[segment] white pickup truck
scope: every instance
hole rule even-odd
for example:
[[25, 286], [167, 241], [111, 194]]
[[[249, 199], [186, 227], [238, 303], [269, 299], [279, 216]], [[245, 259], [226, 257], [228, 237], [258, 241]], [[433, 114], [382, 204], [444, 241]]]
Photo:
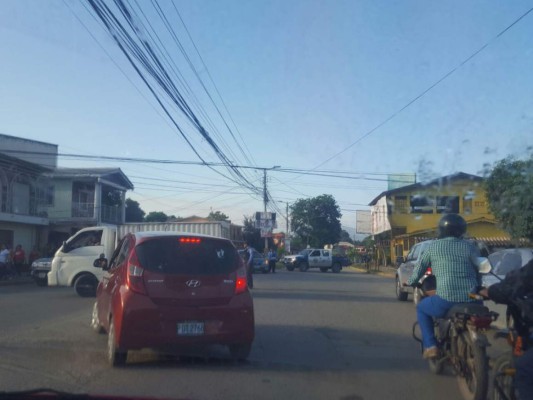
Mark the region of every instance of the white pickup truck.
[[48, 286], [73, 286], [78, 294], [83, 297], [94, 296], [98, 283], [102, 279], [104, 272], [101, 268], [93, 268], [93, 262], [102, 254], [109, 260], [118, 242], [126, 233], [145, 231], [173, 231], [229, 238], [229, 221], [216, 221], [216, 222], [180, 223], [132, 223], [115, 226], [107, 225], [92, 227], [82, 229], [69, 238], [57, 251], [52, 259], [50, 272], [48, 274]]
[[343, 267], [351, 264], [349, 260], [346, 257], [333, 255], [331, 250], [327, 249], [306, 249], [295, 255], [289, 255], [284, 257], [283, 261], [288, 271], [293, 271], [296, 267], [302, 272], [306, 271], [310, 268], [319, 268], [321, 272], [326, 272], [330, 269], [335, 273], [339, 273]]

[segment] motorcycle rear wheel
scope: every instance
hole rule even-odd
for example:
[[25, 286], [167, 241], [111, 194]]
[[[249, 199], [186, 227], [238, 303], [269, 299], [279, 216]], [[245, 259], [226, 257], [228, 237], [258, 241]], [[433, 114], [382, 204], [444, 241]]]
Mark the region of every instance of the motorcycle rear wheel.
[[479, 346], [472, 342], [468, 330], [459, 334], [457, 346], [459, 359], [461, 360], [461, 371], [457, 371], [457, 377], [459, 389], [462, 395], [465, 400], [483, 400], [487, 398], [488, 384], [488, 373], [489, 367], [485, 347]]
[[489, 400], [502, 400], [506, 399], [511, 400], [515, 400], [516, 398], [514, 390], [514, 377], [504, 371], [514, 369], [513, 357], [511, 352], [506, 352], [498, 357], [495, 361], [492, 369], [489, 390]]

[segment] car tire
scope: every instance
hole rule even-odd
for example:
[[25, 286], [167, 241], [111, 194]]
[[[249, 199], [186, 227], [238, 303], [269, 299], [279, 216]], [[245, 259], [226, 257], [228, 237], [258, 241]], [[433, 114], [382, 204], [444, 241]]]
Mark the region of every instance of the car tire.
[[332, 268], [332, 272], [335, 273], [340, 273], [340, 272], [342, 268], [340, 264], [338, 263], [334, 263], [336, 264], [333, 264]]
[[75, 280], [74, 287], [78, 295], [82, 297], [96, 297], [96, 292], [98, 281], [94, 275], [90, 274], [82, 274]]
[[309, 268], [309, 266], [307, 262], [300, 262], [299, 267], [300, 272], [306, 272]]
[[328, 271], [328, 268], [326, 267], [320, 267], [320, 271], [324, 273]]
[[408, 297], [408, 293], [403, 291], [401, 283], [398, 277], [396, 277], [396, 294], [397, 300], [402, 301], [406, 301]]
[[48, 286], [48, 282], [46, 278], [45, 279], [41, 278], [35, 278], [35, 282], [37, 286], [42, 287], [44, 287]]
[[97, 302], [95, 302], [93, 306], [93, 309], [91, 319], [91, 328], [97, 333], [101, 334], [105, 332], [105, 331], [100, 323], [98, 315]]
[[236, 361], [244, 361], [248, 358], [251, 351], [251, 347], [252, 347], [251, 343], [245, 343], [243, 344], [237, 344], [229, 345], [228, 347], [230, 354], [231, 358]]
[[286, 269], [289, 271], [294, 271], [294, 266], [288, 266], [290, 265], [286, 266]]
[[117, 366], [122, 366], [126, 363], [127, 355], [127, 351], [121, 350], [117, 348], [116, 342], [114, 322], [112, 318], [109, 327], [108, 339], [107, 348], [107, 358], [110, 365], [114, 367]]

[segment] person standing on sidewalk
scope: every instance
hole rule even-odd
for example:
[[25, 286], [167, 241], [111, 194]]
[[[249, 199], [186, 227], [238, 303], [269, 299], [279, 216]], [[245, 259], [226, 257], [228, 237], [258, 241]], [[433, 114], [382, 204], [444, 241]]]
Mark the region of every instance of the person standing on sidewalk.
[[246, 242], [245, 245], [245, 256], [246, 254], [245, 260], [246, 266], [247, 280], [248, 286], [251, 290], [253, 287], [253, 258], [254, 250], [251, 246], [250, 247], [248, 242]]
[[276, 252], [271, 248], [268, 253], [267, 258], [268, 256], [269, 272], [271, 273], [275, 273], [276, 267], [277, 258], [276, 256]]
[[3, 244], [1, 245], [0, 246], [0, 279], [2, 279], [6, 278], [9, 274], [8, 267], [10, 252]]
[[25, 252], [20, 244], [18, 244], [15, 249], [13, 255], [12, 259], [14, 267], [15, 272], [18, 276], [22, 275], [22, 271], [24, 266], [25, 260]]

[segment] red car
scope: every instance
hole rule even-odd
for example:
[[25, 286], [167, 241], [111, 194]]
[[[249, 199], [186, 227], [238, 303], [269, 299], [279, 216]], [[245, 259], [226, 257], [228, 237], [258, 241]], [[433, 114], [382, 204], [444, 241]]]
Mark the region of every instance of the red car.
[[97, 289], [97, 299], [94, 305], [91, 324], [93, 329], [100, 332], [108, 331], [108, 360], [113, 366], [125, 364], [128, 350], [150, 348], [173, 351], [192, 346], [218, 344], [228, 346], [231, 356], [235, 359], [242, 360], [248, 358], [254, 337], [254, 322], [253, 301], [247, 285], [245, 266], [233, 244], [226, 239], [197, 235], [192, 236], [175, 233], [157, 232], [141, 232], [126, 235], [120, 242], [110, 260], [103, 258], [95, 260], [94, 267], [102, 267], [106, 272]]

